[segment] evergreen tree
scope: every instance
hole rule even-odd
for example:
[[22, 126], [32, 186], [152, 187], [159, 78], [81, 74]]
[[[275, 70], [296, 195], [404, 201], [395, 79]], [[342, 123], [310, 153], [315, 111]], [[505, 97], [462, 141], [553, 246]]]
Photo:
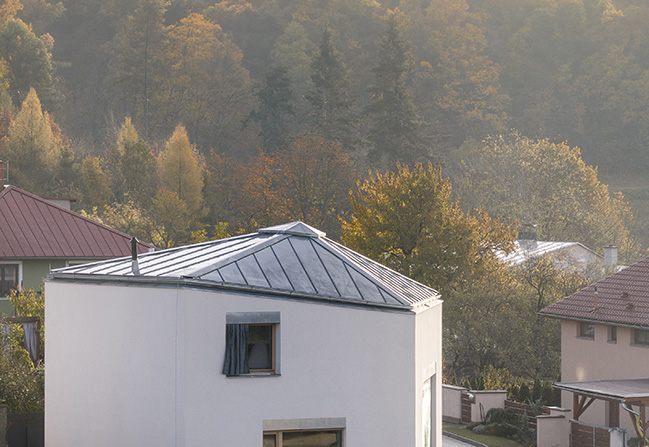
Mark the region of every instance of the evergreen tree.
[[272, 152], [285, 145], [288, 132], [287, 128], [286, 115], [294, 115], [294, 108], [292, 102], [292, 92], [290, 88], [290, 81], [287, 75], [286, 67], [276, 67], [266, 73], [264, 86], [258, 91], [259, 108], [251, 112], [245, 122], [252, 120], [260, 123], [261, 129], [260, 136], [262, 137], [264, 148], [268, 151]]
[[412, 161], [420, 159], [425, 153], [421, 129], [421, 123], [406, 84], [406, 79], [411, 69], [411, 56], [409, 52], [409, 44], [402, 35], [398, 19], [398, 10], [389, 14], [386, 23], [386, 28], [380, 48], [377, 66], [373, 70], [375, 77], [374, 85], [369, 90], [372, 96], [367, 112], [372, 120], [368, 137], [373, 146], [369, 152], [370, 161], [379, 165], [391, 166], [396, 161]]
[[112, 45], [113, 54], [115, 58], [113, 73], [113, 88], [121, 90], [118, 95], [119, 102], [126, 105], [124, 112], [135, 118], [136, 122], [140, 122], [146, 133], [149, 137], [150, 118], [149, 107], [155, 76], [160, 68], [159, 64], [161, 53], [164, 47], [164, 18], [166, 1], [161, 0], [140, 0], [137, 8], [132, 15], [128, 17], [121, 32], [117, 33]]
[[311, 79], [314, 87], [305, 95], [311, 106], [312, 117], [314, 126], [317, 132], [327, 139], [340, 141], [348, 150], [353, 144], [351, 110], [352, 104], [348, 95], [348, 83], [345, 65], [340, 54], [333, 45], [331, 34], [327, 28], [323, 33], [321, 43], [313, 58], [311, 66], [312, 72]]

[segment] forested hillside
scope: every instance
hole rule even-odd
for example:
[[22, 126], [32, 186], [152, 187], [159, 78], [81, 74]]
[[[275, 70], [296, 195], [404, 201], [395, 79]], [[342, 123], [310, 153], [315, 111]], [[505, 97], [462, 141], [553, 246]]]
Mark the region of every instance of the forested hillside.
[[[629, 237], [649, 246], [649, 234], [631, 225], [631, 212], [646, 217], [642, 180], [649, 163], [649, 11], [644, 2], [601, 0], [306, 0], [137, 0], [4, 0], [0, 13], [0, 158], [10, 161], [11, 182], [39, 194], [78, 196], [84, 212], [164, 246], [249, 230], [291, 219], [303, 219], [322, 227], [334, 238], [341, 234], [341, 221], [351, 210], [347, 192], [371, 169], [381, 171], [419, 162], [441, 164], [464, 198], [462, 208], [480, 207], [511, 222], [540, 224], [541, 237], [578, 239], [597, 248], [610, 243], [628, 244]], [[597, 237], [583, 233], [554, 231], [569, 224], [541, 221], [564, 200], [556, 190], [533, 211], [515, 207], [506, 182], [474, 195], [470, 188], [485, 171], [484, 150], [499, 136], [510, 142], [516, 139], [566, 145], [619, 189], [629, 186], [633, 201], [629, 209], [623, 197], [611, 194], [593, 172], [585, 187], [602, 195], [588, 212], [589, 223], [599, 211], [607, 213], [608, 227]], [[553, 151], [540, 154], [539, 172], [557, 169]], [[513, 175], [529, 160], [506, 163]], [[617, 208], [615, 217], [601, 207]]]

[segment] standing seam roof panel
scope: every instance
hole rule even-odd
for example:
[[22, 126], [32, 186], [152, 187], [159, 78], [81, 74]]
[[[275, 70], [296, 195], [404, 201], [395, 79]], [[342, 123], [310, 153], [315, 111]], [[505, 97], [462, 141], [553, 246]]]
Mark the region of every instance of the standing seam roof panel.
[[[35, 248], [33, 245], [33, 241], [26, 237], [25, 230], [28, 226], [23, 214], [21, 212], [17, 213], [12, 213], [10, 214], [13, 219], [14, 223], [13, 230], [21, 247], [28, 247], [27, 253], [31, 254], [35, 253]], [[16, 209], [22, 210], [21, 206], [14, 197], [10, 197], [7, 199], [12, 201]]]
[[[4, 225], [1, 226], [6, 245], [4, 243], [0, 248], [0, 253], [2, 253], [3, 257], [14, 257], [16, 253], [19, 253], [20, 244], [19, 239], [14, 229], [19, 230], [19, 228], [16, 224], [12, 225], [13, 221], [15, 224], [15, 217], [7, 210], [1, 210], [0, 217], [4, 221]], [[11, 237], [6, 237], [9, 232]]]
[[268, 247], [254, 254], [254, 255], [266, 277], [270, 284], [270, 288], [276, 288], [284, 290], [295, 291], [291, 283], [274, 254], [271, 247]]
[[[34, 240], [40, 249], [40, 251], [46, 252], [49, 250], [53, 251], [51, 245], [41, 230], [41, 228], [45, 223], [40, 210], [27, 207], [24, 202], [21, 209], [25, 213], [30, 214], [27, 217], [23, 214], [27, 222], [29, 228]], [[20, 196], [24, 201], [24, 197]]]
[[296, 292], [300, 292], [312, 294], [316, 294], [316, 290], [293, 249], [293, 248], [286, 238], [273, 246], [274, 252], [281, 261], [283, 269]]
[[337, 267], [334, 269], [329, 269], [330, 276], [341, 296], [347, 298], [362, 298], [362, 297], [348, 270], [348, 266], [341, 260], [320, 244], [320, 241], [315, 241], [314, 244], [316, 251], [322, 260], [328, 264]]
[[335, 297], [341, 297], [329, 276], [326, 269], [310, 242], [310, 238], [304, 238], [296, 237], [288, 240], [298, 257], [302, 266], [306, 272], [315, 288], [317, 294]]

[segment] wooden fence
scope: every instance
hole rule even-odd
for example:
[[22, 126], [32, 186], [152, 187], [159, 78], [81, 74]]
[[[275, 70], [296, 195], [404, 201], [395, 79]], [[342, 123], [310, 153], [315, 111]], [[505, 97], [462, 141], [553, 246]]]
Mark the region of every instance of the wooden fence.
[[[524, 404], [514, 401], [509, 400], [505, 400], [505, 408], [510, 409], [514, 411], [519, 415], [526, 414], [528, 419], [528, 428], [531, 430], [536, 430], [537, 426], [536, 414], [532, 406], [528, 404]], [[550, 414], [550, 409], [543, 407], [541, 409], [541, 414]]]

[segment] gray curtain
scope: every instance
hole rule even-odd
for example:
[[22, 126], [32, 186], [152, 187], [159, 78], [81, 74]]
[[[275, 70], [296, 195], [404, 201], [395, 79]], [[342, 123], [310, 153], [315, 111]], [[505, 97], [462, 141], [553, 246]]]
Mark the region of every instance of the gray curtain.
[[38, 343], [37, 322], [23, 322], [24, 340], [25, 348], [28, 352], [33, 362], [36, 362], [38, 354]]
[[222, 373], [229, 376], [244, 374], [250, 374], [247, 355], [247, 350], [249, 329], [248, 324], [226, 324], [226, 348], [223, 369]]

